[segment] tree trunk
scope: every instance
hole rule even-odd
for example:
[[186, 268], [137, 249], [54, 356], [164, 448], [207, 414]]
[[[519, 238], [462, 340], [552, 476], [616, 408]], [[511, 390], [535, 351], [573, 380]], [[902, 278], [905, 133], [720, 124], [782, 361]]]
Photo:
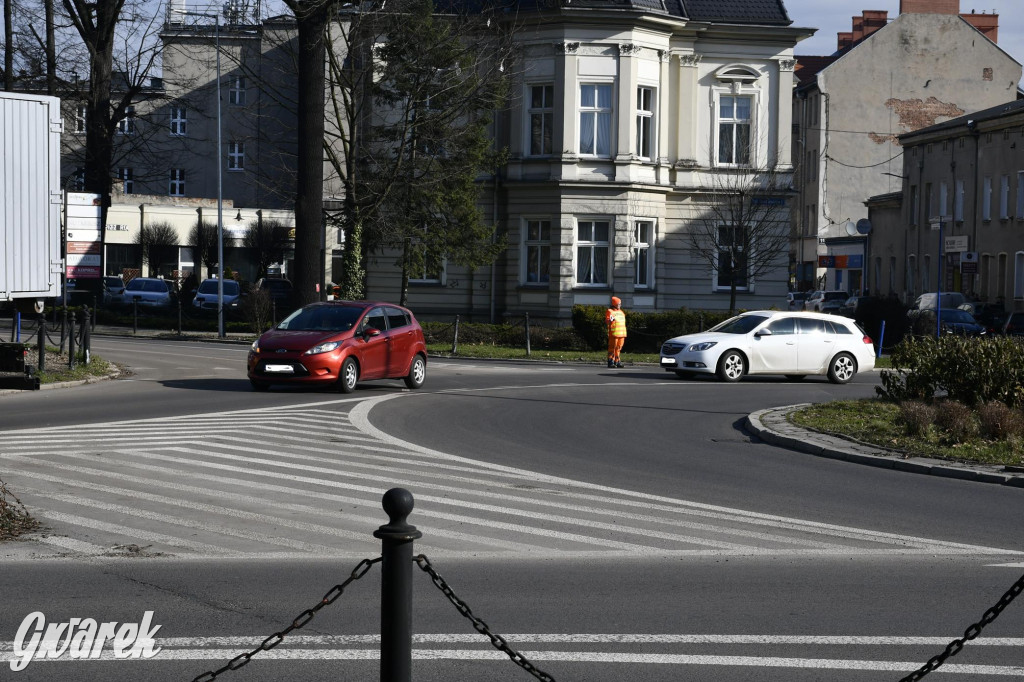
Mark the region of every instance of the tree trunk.
[[12, 8], [13, 0], [4, 0], [4, 44], [5, 48], [4, 61], [4, 87], [5, 91], [13, 91], [14, 87], [13, 59], [14, 53], [13, 43]]

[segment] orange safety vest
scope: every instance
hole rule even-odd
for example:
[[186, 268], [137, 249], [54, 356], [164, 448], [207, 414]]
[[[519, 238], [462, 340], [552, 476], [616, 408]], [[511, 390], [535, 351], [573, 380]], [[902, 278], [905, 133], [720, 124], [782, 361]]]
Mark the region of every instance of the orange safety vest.
[[620, 309], [609, 308], [606, 312], [606, 320], [608, 327], [610, 337], [627, 337], [625, 312]]

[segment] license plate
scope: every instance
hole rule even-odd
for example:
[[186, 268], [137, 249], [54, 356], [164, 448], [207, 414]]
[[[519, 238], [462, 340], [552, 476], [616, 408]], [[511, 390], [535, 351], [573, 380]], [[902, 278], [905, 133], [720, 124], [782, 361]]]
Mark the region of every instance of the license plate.
[[268, 373], [293, 373], [294, 369], [292, 365], [284, 364], [266, 364], [264, 367], [264, 371]]
[[661, 358], [661, 364], [664, 365], [676, 365], [677, 363], [675, 359], [669, 358], [663, 358], [665, 357]]

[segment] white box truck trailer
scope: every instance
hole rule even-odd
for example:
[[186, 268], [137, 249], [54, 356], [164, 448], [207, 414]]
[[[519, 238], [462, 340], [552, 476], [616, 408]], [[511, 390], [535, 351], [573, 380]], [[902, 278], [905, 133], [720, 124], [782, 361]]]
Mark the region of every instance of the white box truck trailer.
[[60, 290], [63, 269], [60, 224], [61, 196], [60, 171], [60, 141], [63, 125], [59, 98], [0, 92], [0, 303], [10, 301], [41, 305], [43, 299], [56, 297]]

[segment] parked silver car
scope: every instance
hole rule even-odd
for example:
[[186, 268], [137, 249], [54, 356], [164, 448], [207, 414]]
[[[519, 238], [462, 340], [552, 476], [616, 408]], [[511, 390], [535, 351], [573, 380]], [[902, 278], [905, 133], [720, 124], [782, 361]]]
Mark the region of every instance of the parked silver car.
[[[192, 303], [194, 307], [206, 310], [216, 310], [218, 306], [218, 279], [210, 278], [202, 281], [198, 288]], [[225, 309], [238, 308], [242, 292], [239, 283], [232, 279], [223, 279], [223, 304]]]
[[171, 290], [171, 282], [163, 279], [144, 277], [136, 277], [126, 284], [124, 290], [124, 302], [130, 305], [135, 301], [139, 306], [156, 307], [168, 307], [172, 304]]

